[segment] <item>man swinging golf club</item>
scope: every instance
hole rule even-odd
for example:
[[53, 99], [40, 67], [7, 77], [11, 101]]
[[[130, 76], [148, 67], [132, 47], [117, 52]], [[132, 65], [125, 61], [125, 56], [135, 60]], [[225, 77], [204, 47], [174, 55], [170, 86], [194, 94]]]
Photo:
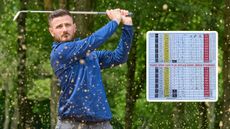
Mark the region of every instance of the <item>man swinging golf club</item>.
[[[70, 129], [74, 128], [79, 129], [112, 129], [110, 122], [112, 116], [102, 81], [101, 69], [105, 68], [109, 68], [126, 62], [127, 60], [133, 36], [132, 19], [131, 17], [125, 17], [128, 15], [128, 11], [119, 9], [107, 10], [106, 13], [110, 20], [108, 23], [91, 35], [81, 40], [79, 38], [75, 39], [76, 26], [71, 15], [67, 10], [60, 9], [53, 12], [49, 15], [49, 30], [54, 39], [52, 50], [50, 57], [53, 70], [60, 82], [61, 92], [59, 101], [57, 129]], [[117, 48], [113, 51], [97, 51], [96, 49], [106, 42], [116, 30], [121, 22], [123, 24], [122, 33]]]

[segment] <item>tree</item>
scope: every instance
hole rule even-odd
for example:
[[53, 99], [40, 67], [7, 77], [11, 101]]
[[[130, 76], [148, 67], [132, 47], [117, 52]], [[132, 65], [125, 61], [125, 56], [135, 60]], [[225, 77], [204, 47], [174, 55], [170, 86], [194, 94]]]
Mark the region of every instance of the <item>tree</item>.
[[[134, 110], [136, 101], [139, 97], [140, 93], [141, 93], [144, 86], [145, 86], [146, 70], [145, 72], [146, 68], [145, 64], [140, 70], [140, 72], [137, 76], [135, 73], [137, 71], [136, 67], [137, 63], [136, 59], [137, 53], [137, 41], [140, 35], [137, 31], [136, 33], [135, 31], [134, 38], [131, 50], [127, 64], [128, 68], [127, 73], [127, 78], [126, 95], [126, 105], [125, 122], [125, 129], [131, 129], [132, 127], [133, 112]], [[138, 21], [137, 22], [138, 24]]]
[[[10, 96], [9, 91], [9, 83], [7, 83], [9, 81], [3, 82], [3, 86], [5, 91], [5, 112], [4, 116], [5, 114], [4, 129], [8, 129], [9, 127], [10, 120], [10, 116], [9, 111], [10, 113], [9, 109], [10, 103], [10, 98], [9, 94]], [[3, 80], [7, 80], [9, 75], [6, 73], [5, 77], [7, 77]]]
[[[56, 76], [53, 74], [52, 74], [50, 87], [51, 91], [50, 89], [51, 94], [50, 99], [50, 116], [51, 120], [50, 121], [50, 125], [51, 129], [54, 129], [56, 125], [57, 121], [58, 104], [59, 92], [58, 86], [58, 82]], [[44, 0], [44, 9], [47, 10], [53, 10], [53, 0]], [[63, 8], [64, 4], [65, 6], [64, 0], [61, 0], [60, 3], [60, 7]]]
[[228, 129], [230, 128], [230, 124], [229, 120], [230, 116], [230, 62], [230, 26], [230, 2], [229, 0], [225, 0], [224, 18], [224, 40], [222, 45], [223, 55], [223, 64], [222, 68], [225, 69], [222, 71], [223, 77], [223, 83], [224, 89], [223, 100], [224, 100], [223, 107], [223, 111], [222, 109], [223, 115], [223, 127], [224, 129]]
[[[92, 14], [91, 16], [87, 15], [77, 15], [75, 19], [76, 22], [77, 32], [76, 32], [78, 37], [82, 37], [82, 38], [90, 34], [90, 33], [92, 26]], [[75, 6], [76, 11], [90, 11], [94, 9], [94, 7], [95, 1], [91, 0], [78, 0], [76, 3], [76, 8]]]
[[[141, 31], [135, 31], [134, 36], [134, 37], [130, 53], [129, 54], [129, 59], [127, 62], [127, 68], [128, 66], [127, 73], [127, 77], [126, 94], [125, 121], [125, 129], [131, 129], [132, 127], [133, 113], [135, 108], [135, 104], [138, 98], [139, 98], [144, 86], [145, 86], [146, 72], [146, 68], [145, 59], [141, 58], [145, 56], [146, 55], [142, 55], [142, 57], [137, 58], [139, 51], [138, 53], [138, 48], [141, 48], [142, 52], [145, 48], [145, 45], [142, 44], [146, 41], [143, 41], [142, 38]], [[138, 27], [140, 26], [142, 22], [140, 19], [143, 18], [141, 14], [137, 11], [141, 11], [140, 10], [139, 8], [135, 13], [135, 18], [133, 18], [134, 24], [135, 22], [134, 27]], [[139, 65], [137, 64], [140, 63]]]
[[[19, 128], [25, 128], [26, 126], [28, 112], [27, 107], [28, 109], [28, 103], [26, 95], [26, 41], [25, 36], [26, 32], [25, 27], [26, 15], [27, 14], [23, 13], [18, 17], [17, 24], [18, 22], [18, 68], [17, 66], [18, 72], [17, 84], [18, 88], [18, 99], [19, 117]], [[26, 3], [29, 1], [25, 0], [20, 0], [20, 10], [26, 10]]]

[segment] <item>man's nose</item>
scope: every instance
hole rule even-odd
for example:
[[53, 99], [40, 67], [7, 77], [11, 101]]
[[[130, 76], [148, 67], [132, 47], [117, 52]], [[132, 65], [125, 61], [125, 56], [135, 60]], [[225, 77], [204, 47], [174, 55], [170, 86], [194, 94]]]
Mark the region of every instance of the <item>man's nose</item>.
[[65, 26], [63, 26], [62, 30], [66, 32], [67, 31], [67, 27]]

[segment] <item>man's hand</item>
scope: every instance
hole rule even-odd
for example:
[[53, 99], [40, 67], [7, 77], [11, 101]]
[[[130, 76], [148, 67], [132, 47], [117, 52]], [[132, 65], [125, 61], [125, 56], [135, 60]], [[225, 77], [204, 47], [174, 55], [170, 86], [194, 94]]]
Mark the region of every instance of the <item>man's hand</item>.
[[129, 12], [126, 10], [120, 10], [121, 12], [121, 19], [123, 24], [126, 25], [133, 25], [132, 20], [133, 19], [129, 16], [127, 16]]
[[106, 10], [106, 12], [108, 16], [111, 20], [115, 20], [118, 24], [120, 23], [122, 15], [121, 17], [121, 10], [119, 9], [115, 9], [113, 10]]

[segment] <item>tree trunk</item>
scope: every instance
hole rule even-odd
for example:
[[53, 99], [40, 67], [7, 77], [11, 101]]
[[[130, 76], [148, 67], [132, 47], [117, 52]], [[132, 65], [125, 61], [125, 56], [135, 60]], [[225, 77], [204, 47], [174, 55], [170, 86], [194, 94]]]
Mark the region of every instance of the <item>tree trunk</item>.
[[[132, 129], [132, 122], [134, 109], [136, 101], [139, 97], [140, 94], [142, 90], [145, 85], [146, 75], [146, 67], [144, 63], [144, 67], [140, 70], [138, 77], [135, 77], [136, 67], [136, 60], [137, 42], [139, 37], [139, 33], [135, 32], [131, 50], [129, 56], [129, 58], [127, 62], [128, 69], [127, 74], [127, 78], [128, 80], [126, 90], [126, 104], [125, 111], [126, 109], [125, 116], [125, 129]], [[138, 20], [136, 20], [137, 25], [139, 25], [139, 24]]]
[[210, 129], [214, 129], [215, 127], [214, 128], [215, 124], [216, 116], [215, 111], [215, 107], [216, 107], [214, 102], [207, 102], [208, 108], [208, 114], [207, 115], [209, 116], [207, 116], [209, 123], [208, 129], [209, 128]]
[[[25, 33], [26, 35], [25, 24], [26, 15], [25, 13], [21, 13], [17, 21], [18, 25], [18, 64], [17, 69], [18, 73], [17, 76], [18, 96], [19, 117], [19, 127], [20, 129], [24, 129], [26, 126], [26, 120], [28, 112], [27, 107], [28, 104], [26, 96], [26, 46]], [[27, 0], [20, 0], [20, 6], [21, 4], [20, 10], [26, 10], [26, 8]]]
[[52, 10], [53, 8], [52, 7], [53, 1], [51, 0], [44, 0], [44, 9], [47, 10]]
[[18, 129], [19, 113], [18, 103], [16, 100], [16, 103], [14, 105], [14, 110], [13, 117], [10, 127], [10, 129]]
[[10, 118], [9, 114], [10, 116], [9, 111], [10, 110], [9, 107], [10, 104], [9, 99], [10, 99], [9, 96], [9, 90], [8, 86], [9, 88], [8, 82], [4, 82], [4, 87], [3, 85], [5, 92], [5, 101], [4, 106], [5, 106], [4, 110], [5, 114], [4, 113], [5, 118], [4, 123], [4, 129], [8, 129], [9, 127]]
[[[136, 31], [134, 34], [134, 36], [131, 49], [127, 63], [128, 70], [127, 71], [127, 78], [126, 95], [126, 104], [125, 111], [126, 109], [125, 116], [125, 129], [132, 129], [132, 125], [133, 121], [132, 122], [133, 116], [133, 112], [134, 114], [136, 100], [137, 100], [145, 85], [146, 77], [146, 67], [145, 60], [143, 60], [143, 66], [141, 69], [137, 69], [136, 67], [137, 59], [136, 61], [137, 51], [137, 45], [138, 39], [142, 36]], [[140, 26], [140, 18], [141, 14], [138, 10], [136, 13], [135, 11], [135, 16], [133, 19], [133, 21], [135, 21], [134, 27], [136, 26]], [[135, 74], [136, 72], [140, 74]], [[140, 71], [137, 71], [138, 70]]]
[[[51, 82], [50, 87], [51, 91], [50, 102], [50, 118], [51, 118], [50, 122], [51, 126], [50, 125], [51, 129], [55, 129], [55, 127], [57, 122], [58, 106], [59, 90], [57, 85], [58, 83], [56, 76], [53, 74], [51, 78]], [[45, 10], [53, 10], [53, 5], [52, 7], [53, 1], [51, 0], [44, 0]], [[61, 7], [59, 8], [63, 8], [62, 5], [63, 7], [65, 3], [62, 2], [67, 0], [60, 0], [60, 2], [59, 2]]]
[[58, 83], [57, 79], [55, 75], [52, 76], [51, 85], [51, 90], [50, 105], [50, 109], [51, 115], [50, 113], [51, 119], [51, 129], [55, 129], [55, 128], [57, 121], [58, 105], [58, 103], [59, 93], [60, 95], [59, 90], [57, 84]]
[[174, 125], [173, 126], [174, 129], [184, 129], [185, 127], [185, 120], [184, 122], [185, 116], [184, 118], [185, 114], [185, 104], [180, 102], [175, 103], [175, 106], [173, 110], [173, 117], [172, 115]]
[[[90, 34], [93, 23], [92, 20], [92, 15], [77, 15], [75, 21], [77, 21], [76, 23], [77, 33], [76, 31], [77, 37], [82, 37], [82, 38]], [[91, 0], [78, 0], [76, 3], [76, 11], [92, 11], [95, 3], [95, 1]]]
[[66, 9], [68, 9], [68, 2], [67, 4], [68, 0], [59, 0], [59, 8]]
[[[11, 103], [13, 107], [12, 106], [13, 110], [13, 114], [11, 120], [10, 129], [18, 129], [19, 114], [19, 111], [17, 97], [18, 99], [17, 94], [12, 95], [14, 96], [10, 96], [13, 97], [13, 101], [12, 99], [13, 103], [12, 101]], [[14, 89], [13, 92], [15, 92]]]
[[[206, 102], [207, 108], [207, 116], [208, 124], [208, 128], [213, 129], [215, 128], [215, 123], [216, 121], [220, 121], [221, 120], [217, 119], [217, 113], [219, 113], [221, 109], [220, 109], [216, 103], [212, 102]], [[218, 0], [212, 0], [212, 7], [214, 8], [211, 8], [211, 12], [212, 16], [210, 20], [210, 21], [207, 22], [208, 29], [207, 27], [206, 30], [218, 30], [218, 27], [216, 25], [218, 18], [218, 14], [219, 16], [218, 11], [221, 9], [219, 8], [222, 4], [223, 3]]]
[[134, 92], [135, 88], [134, 86], [135, 78], [136, 62], [136, 42], [133, 42], [132, 44], [132, 48], [130, 53], [128, 62], [127, 63], [128, 68], [127, 75], [128, 83], [126, 89], [126, 104], [125, 111], [126, 109], [125, 116], [125, 129], [131, 129], [132, 127], [132, 121], [134, 105], [134, 100], [133, 95], [135, 91]]
[[207, 111], [207, 107], [205, 103], [203, 102], [199, 103], [198, 104], [199, 115], [200, 121], [200, 128], [203, 129], [207, 129], [208, 128], [208, 124]]
[[229, 38], [230, 32], [230, 2], [229, 0], [225, 0], [224, 20], [224, 40], [222, 50], [223, 48], [223, 67], [222, 65], [223, 70], [222, 72], [223, 82], [224, 90], [223, 88], [224, 93], [223, 100], [224, 98], [223, 109], [222, 108], [223, 115], [223, 128], [226, 129], [230, 129], [230, 124], [229, 120], [230, 116], [230, 62], [230, 36]]

